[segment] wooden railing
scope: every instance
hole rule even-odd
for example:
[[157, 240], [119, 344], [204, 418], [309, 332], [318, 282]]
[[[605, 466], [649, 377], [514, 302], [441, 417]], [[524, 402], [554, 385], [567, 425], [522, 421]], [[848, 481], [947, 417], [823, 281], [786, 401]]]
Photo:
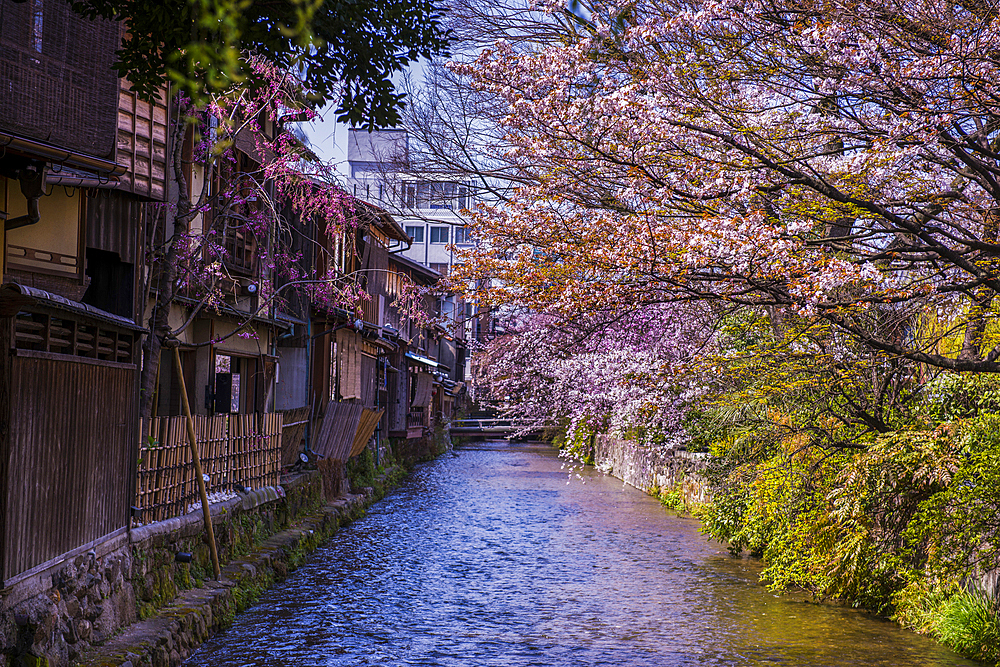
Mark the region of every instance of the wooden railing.
[[[281, 456], [282, 415], [277, 413], [259, 415], [253, 414], [220, 415], [209, 417], [199, 416], [194, 418], [200, 459], [209, 494], [234, 491], [237, 485], [248, 488], [277, 485], [280, 473]], [[153, 418], [148, 439], [141, 444], [136, 494], [137, 520], [144, 524], [186, 514], [189, 506], [197, 501], [197, 488], [184, 417]]]
[[425, 408], [417, 406], [418, 407], [411, 407], [407, 415], [407, 429], [421, 429], [429, 425], [426, 418], [427, 411]]

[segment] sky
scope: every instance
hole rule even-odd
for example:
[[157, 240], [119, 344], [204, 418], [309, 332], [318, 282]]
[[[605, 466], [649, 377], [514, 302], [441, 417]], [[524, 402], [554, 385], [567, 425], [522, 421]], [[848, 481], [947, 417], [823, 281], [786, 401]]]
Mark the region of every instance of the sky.
[[[347, 163], [347, 152], [348, 126], [335, 121], [335, 105], [331, 104], [320, 112], [321, 120], [316, 120], [310, 123], [301, 125], [312, 145], [312, 149], [324, 160], [336, 166], [338, 171], [346, 179], [350, 174]], [[425, 61], [418, 61], [410, 65], [407, 69], [407, 74], [417, 80], [422, 79], [425, 69]], [[398, 74], [392, 79], [398, 94], [404, 75]]]
[[320, 113], [322, 120], [316, 120], [300, 126], [306, 133], [312, 145], [312, 149], [325, 161], [335, 165], [338, 171], [345, 178], [350, 177], [347, 162], [347, 143], [348, 125], [336, 122], [334, 106], [330, 105]]

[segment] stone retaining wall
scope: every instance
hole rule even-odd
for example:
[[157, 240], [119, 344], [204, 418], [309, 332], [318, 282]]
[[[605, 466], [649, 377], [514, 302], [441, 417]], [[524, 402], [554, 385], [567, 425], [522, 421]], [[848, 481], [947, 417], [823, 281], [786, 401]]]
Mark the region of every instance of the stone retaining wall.
[[648, 492], [654, 489], [667, 489], [679, 492], [687, 505], [701, 504], [708, 500], [707, 483], [703, 475], [708, 463], [708, 455], [673, 449], [666, 450], [640, 445], [635, 442], [606, 435], [597, 435], [594, 442], [594, 465], [635, 488]]
[[279, 532], [263, 541], [256, 550], [245, 556], [236, 558], [223, 567], [223, 580], [219, 582], [209, 579], [196, 588], [184, 591], [150, 618], [130, 626], [120, 635], [83, 655], [78, 663], [83, 667], [176, 667], [210, 637], [230, 625], [236, 613], [241, 612], [256, 600], [263, 591], [284, 578], [304, 561], [307, 556], [343, 525], [360, 516], [375, 497], [369, 488], [364, 495], [348, 496], [326, 505], [305, 517], [292, 528]]
[[[133, 623], [151, 618], [177, 599], [180, 592], [201, 586], [212, 576], [209, 548], [204, 536], [202, 513], [198, 510], [183, 516], [125, 531], [66, 555], [64, 559], [17, 581], [0, 592], [0, 645], [5, 653], [4, 664], [57, 666], [73, 664], [94, 646], [103, 643]], [[212, 505], [211, 511], [221, 563], [237, 562], [274, 534], [319, 511], [324, 503], [322, 482], [316, 470], [283, 479], [283, 486], [257, 490], [240, 497]], [[191, 562], [178, 562], [177, 553], [191, 554]]]

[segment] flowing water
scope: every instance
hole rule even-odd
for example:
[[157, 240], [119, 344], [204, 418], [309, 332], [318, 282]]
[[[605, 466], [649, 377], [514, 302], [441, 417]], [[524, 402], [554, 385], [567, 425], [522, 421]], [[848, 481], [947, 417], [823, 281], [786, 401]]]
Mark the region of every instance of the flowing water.
[[581, 471], [582, 479], [569, 475], [548, 446], [491, 443], [470, 446], [419, 468], [403, 487], [373, 507], [367, 516], [337, 533], [311, 560], [187, 660], [190, 666], [345, 666], [380, 665], [506, 666], [842, 665], [931, 666], [973, 665], [932, 641], [855, 610], [813, 603], [803, 596], [772, 594], [757, 583], [759, 565], [751, 560], [730, 558], [724, 547], [699, 534], [697, 521], [666, 512], [656, 500], [594, 470]]

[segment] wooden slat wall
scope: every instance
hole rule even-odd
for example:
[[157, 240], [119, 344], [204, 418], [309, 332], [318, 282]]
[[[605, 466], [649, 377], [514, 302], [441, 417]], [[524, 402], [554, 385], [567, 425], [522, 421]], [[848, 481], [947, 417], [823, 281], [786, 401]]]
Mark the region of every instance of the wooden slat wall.
[[131, 489], [136, 453], [137, 418], [135, 399], [135, 366], [122, 364], [102, 365], [97, 362], [14, 356], [9, 363], [12, 387], [9, 461], [4, 539], [3, 579], [9, 578], [126, 526], [133, 494]]
[[357, 431], [353, 439], [349, 457], [353, 457], [359, 455], [366, 447], [379, 423], [385, 410], [370, 410], [365, 408], [359, 423]]
[[360, 354], [361, 403], [368, 408], [375, 408], [377, 399], [377, 358], [365, 354]]
[[311, 444], [313, 451], [321, 457], [346, 461], [349, 457], [354, 437], [356, 433], [365, 407], [359, 403], [337, 402], [328, 402], [323, 420]]
[[388, 400], [387, 404], [388, 412], [388, 428], [390, 432], [396, 432], [405, 431], [407, 427], [407, 417], [409, 406], [408, 380], [409, 376], [405, 364], [401, 364], [398, 360], [394, 360], [395, 365], [403, 367], [395, 372], [388, 372]]
[[122, 79], [118, 99], [118, 124], [116, 162], [127, 167], [126, 173], [121, 176], [121, 189], [159, 201], [164, 201], [166, 192], [167, 168], [167, 129], [168, 113], [166, 101], [167, 95], [166, 90], [161, 90], [155, 105], [139, 100], [127, 81]]
[[[376, 306], [378, 295], [387, 293], [387, 275], [389, 267], [389, 256], [387, 247], [382, 245], [381, 241], [375, 241], [372, 246], [369, 259], [370, 269], [368, 286], [366, 291], [372, 296], [371, 300]], [[376, 312], [376, 318], [368, 321], [379, 325]]]
[[302, 449], [302, 441], [310, 414], [309, 406], [280, 411], [283, 417], [282, 436], [282, 465], [291, 465], [298, 462], [300, 453]]
[[[222, 491], [232, 492], [236, 483], [251, 488], [276, 485], [279, 481], [281, 464], [281, 442], [283, 417], [280, 413], [195, 416], [195, 427], [203, 472], [210, 477], [206, 485], [208, 494]], [[151, 438], [142, 447], [136, 494], [137, 506], [141, 508], [141, 521], [145, 523], [162, 520], [186, 513], [189, 506], [199, 500], [187, 435], [185, 417], [161, 417], [153, 419], [150, 432]]]
[[114, 190], [92, 190], [86, 200], [86, 246], [93, 248], [118, 253], [123, 262], [135, 264], [139, 246], [139, 237], [150, 204], [140, 201], [136, 196]]
[[[117, 75], [112, 68], [118, 43], [119, 22], [104, 19], [88, 20], [76, 14], [67, 2], [46, 2], [42, 17], [34, 12], [43, 12], [42, 3], [0, 2], [0, 81], [4, 82], [0, 99], [0, 125], [5, 131], [40, 141], [55, 147], [79, 152], [104, 159], [113, 159], [115, 150], [115, 95], [119, 86]], [[43, 38], [37, 42], [33, 39], [33, 29], [38, 18], [42, 19]]]

